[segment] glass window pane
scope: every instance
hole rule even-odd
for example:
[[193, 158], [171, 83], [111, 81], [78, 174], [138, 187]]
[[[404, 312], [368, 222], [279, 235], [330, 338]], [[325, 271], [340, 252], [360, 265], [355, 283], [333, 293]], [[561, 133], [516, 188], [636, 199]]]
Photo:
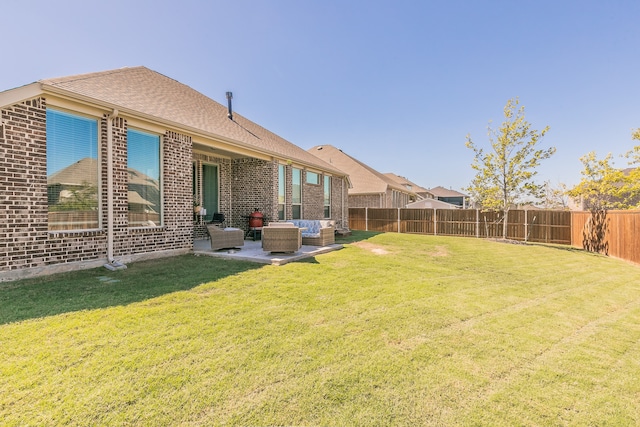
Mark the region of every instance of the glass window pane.
[[323, 201], [324, 207], [324, 217], [326, 218], [330, 218], [330, 214], [331, 192], [331, 177], [329, 176], [324, 176], [324, 203]]
[[300, 204], [302, 202], [301, 179], [301, 169], [292, 168], [292, 203], [296, 204]]
[[310, 184], [320, 185], [320, 178], [318, 174], [313, 172], [307, 172], [306, 175], [306, 182]]
[[127, 133], [128, 163], [128, 194], [129, 226], [136, 227], [161, 225], [160, 174], [160, 136], [129, 129]]
[[302, 219], [301, 216], [301, 205], [293, 205], [292, 208], [292, 219]]
[[99, 228], [98, 177], [98, 125], [96, 120], [48, 109], [46, 113], [47, 159], [48, 219], [49, 230], [71, 230], [94, 229]]
[[330, 196], [331, 192], [330, 181], [330, 177], [328, 176], [324, 176], [324, 205], [329, 205], [330, 203]]
[[285, 169], [284, 165], [279, 165], [278, 172], [278, 203], [283, 204], [285, 203], [285, 196], [286, 198], [285, 187], [286, 184], [285, 179]]

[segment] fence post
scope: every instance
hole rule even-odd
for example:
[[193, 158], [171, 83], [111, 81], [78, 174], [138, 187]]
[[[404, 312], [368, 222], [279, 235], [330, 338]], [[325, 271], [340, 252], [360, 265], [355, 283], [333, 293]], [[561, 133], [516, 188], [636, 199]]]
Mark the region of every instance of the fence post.
[[525, 209], [525, 213], [524, 228], [524, 242], [526, 243], [528, 239], [528, 209]]
[[479, 213], [479, 209], [476, 209], [476, 238], [478, 238], [480, 237], [479, 228], [479, 218], [480, 220]]
[[433, 208], [434, 212], [433, 216], [434, 220], [434, 235], [437, 235], [437, 209], [435, 208]]
[[400, 212], [400, 208], [397, 208], [397, 217], [398, 233], [401, 233], [401, 229]]
[[365, 231], [368, 231], [368, 207], [365, 207]]

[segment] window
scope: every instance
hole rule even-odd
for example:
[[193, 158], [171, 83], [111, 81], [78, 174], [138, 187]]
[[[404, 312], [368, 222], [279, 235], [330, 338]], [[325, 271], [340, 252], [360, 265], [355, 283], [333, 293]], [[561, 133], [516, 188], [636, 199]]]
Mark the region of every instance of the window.
[[307, 171], [306, 174], [306, 182], [309, 184], [319, 185], [320, 183], [320, 178], [319, 174], [312, 172]]
[[135, 227], [154, 226], [161, 225], [160, 159], [160, 136], [129, 129], [127, 133], [128, 161], [128, 211], [129, 227]]
[[301, 170], [296, 168], [292, 168], [292, 219], [302, 219], [302, 187]]
[[326, 175], [324, 177], [324, 203], [323, 201], [324, 209], [324, 218], [331, 218], [331, 177]]
[[49, 230], [79, 230], [99, 228], [98, 177], [98, 125], [97, 120], [48, 109], [46, 113], [48, 224]]
[[285, 220], [285, 211], [286, 195], [285, 188], [286, 183], [285, 166], [283, 165], [279, 165], [278, 170], [278, 220]]

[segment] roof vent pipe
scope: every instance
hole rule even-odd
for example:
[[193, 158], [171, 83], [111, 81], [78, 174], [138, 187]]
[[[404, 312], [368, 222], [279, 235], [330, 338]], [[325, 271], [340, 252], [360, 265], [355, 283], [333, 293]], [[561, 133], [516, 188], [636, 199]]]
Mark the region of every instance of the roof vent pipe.
[[226, 92], [226, 97], [228, 101], [228, 118], [232, 120], [233, 120], [232, 107], [232, 101], [231, 101], [233, 97], [232, 92]]

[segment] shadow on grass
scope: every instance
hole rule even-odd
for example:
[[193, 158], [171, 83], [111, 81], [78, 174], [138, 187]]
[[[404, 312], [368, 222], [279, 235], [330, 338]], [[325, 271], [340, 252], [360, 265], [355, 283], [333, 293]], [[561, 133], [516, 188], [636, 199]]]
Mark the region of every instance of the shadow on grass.
[[606, 257], [608, 255], [601, 254], [596, 252], [588, 251], [584, 249], [568, 245], [556, 244], [552, 244], [536, 242], [527, 242], [527, 245], [534, 246], [539, 246], [547, 248], [554, 249], [566, 252], [578, 253], [583, 254], [602, 257]]
[[242, 261], [224, 260], [212, 257], [200, 257], [192, 255], [174, 257], [140, 262], [130, 264], [126, 270], [112, 271], [102, 268], [64, 273], [41, 277], [10, 282], [0, 283], [0, 324], [4, 324], [70, 312], [130, 304], [174, 292], [191, 289], [199, 285], [243, 272], [263, 267], [259, 264]]
[[349, 236], [344, 236], [336, 237], [335, 242], [341, 244], [345, 244], [357, 242], [362, 241], [383, 233], [380, 232], [352, 230], [352, 234]]

